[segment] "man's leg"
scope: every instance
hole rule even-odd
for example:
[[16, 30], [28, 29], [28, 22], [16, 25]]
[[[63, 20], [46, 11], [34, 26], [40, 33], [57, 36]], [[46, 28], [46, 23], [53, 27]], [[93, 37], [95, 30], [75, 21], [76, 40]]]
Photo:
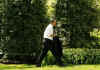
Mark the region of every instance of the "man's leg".
[[53, 47], [50, 49], [52, 53], [56, 59], [57, 63], [60, 65], [62, 65], [63, 64], [61, 58], [61, 56], [59, 56], [59, 51], [57, 51], [55, 47]]
[[45, 40], [43, 50], [41, 52], [39, 57], [37, 61], [37, 66], [41, 66], [42, 61], [47, 54], [47, 53], [49, 49], [49, 41], [47, 40]]

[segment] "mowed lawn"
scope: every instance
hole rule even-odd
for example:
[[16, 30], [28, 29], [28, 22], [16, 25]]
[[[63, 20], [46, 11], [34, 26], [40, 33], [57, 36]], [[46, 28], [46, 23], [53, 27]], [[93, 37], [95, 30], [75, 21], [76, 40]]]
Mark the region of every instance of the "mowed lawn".
[[37, 67], [34, 65], [20, 64], [0, 64], [0, 70], [100, 70], [100, 64], [96, 65], [68, 65], [64, 67], [60, 67], [55, 65], [50, 65], [41, 67]]

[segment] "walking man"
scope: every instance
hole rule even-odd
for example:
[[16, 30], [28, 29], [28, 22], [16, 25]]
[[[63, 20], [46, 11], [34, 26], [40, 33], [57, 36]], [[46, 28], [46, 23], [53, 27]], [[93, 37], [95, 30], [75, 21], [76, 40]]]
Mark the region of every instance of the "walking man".
[[[55, 25], [56, 27], [56, 20], [54, 20], [56, 19], [52, 20], [46, 28], [44, 32], [44, 37], [43, 35], [44, 39], [44, 46], [42, 51], [37, 61], [37, 65], [38, 67], [41, 66], [42, 61], [46, 55], [49, 50], [50, 50], [56, 59], [56, 60], [59, 65], [63, 65], [61, 59], [61, 55], [59, 58], [59, 50], [57, 53], [56, 49], [57, 50], [54, 46], [53, 38], [55, 37], [54, 30]], [[58, 48], [59, 48], [59, 47], [58, 46]]]

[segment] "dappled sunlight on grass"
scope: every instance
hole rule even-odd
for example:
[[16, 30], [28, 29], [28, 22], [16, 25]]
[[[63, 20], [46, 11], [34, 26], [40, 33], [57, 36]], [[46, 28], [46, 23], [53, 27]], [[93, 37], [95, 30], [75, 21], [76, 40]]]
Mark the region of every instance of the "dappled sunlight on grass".
[[72, 69], [77, 70], [100, 70], [100, 65], [69, 65], [64, 67], [60, 67], [55, 65], [51, 65], [40, 67], [36, 67], [35, 65], [21, 64], [0, 64], [0, 70], [74, 70]]

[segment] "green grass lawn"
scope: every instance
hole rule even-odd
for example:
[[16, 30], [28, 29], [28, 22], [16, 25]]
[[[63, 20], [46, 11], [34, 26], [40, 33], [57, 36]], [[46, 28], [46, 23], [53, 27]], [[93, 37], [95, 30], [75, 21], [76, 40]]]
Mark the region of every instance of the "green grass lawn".
[[100, 64], [98, 65], [69, 65], [65, 67], [61, 67], [54, 65], [50, 65], [41, 67], [37, 67], [34, 65], [20, 64], [0, 64], [0, 70], [100, 70]]

